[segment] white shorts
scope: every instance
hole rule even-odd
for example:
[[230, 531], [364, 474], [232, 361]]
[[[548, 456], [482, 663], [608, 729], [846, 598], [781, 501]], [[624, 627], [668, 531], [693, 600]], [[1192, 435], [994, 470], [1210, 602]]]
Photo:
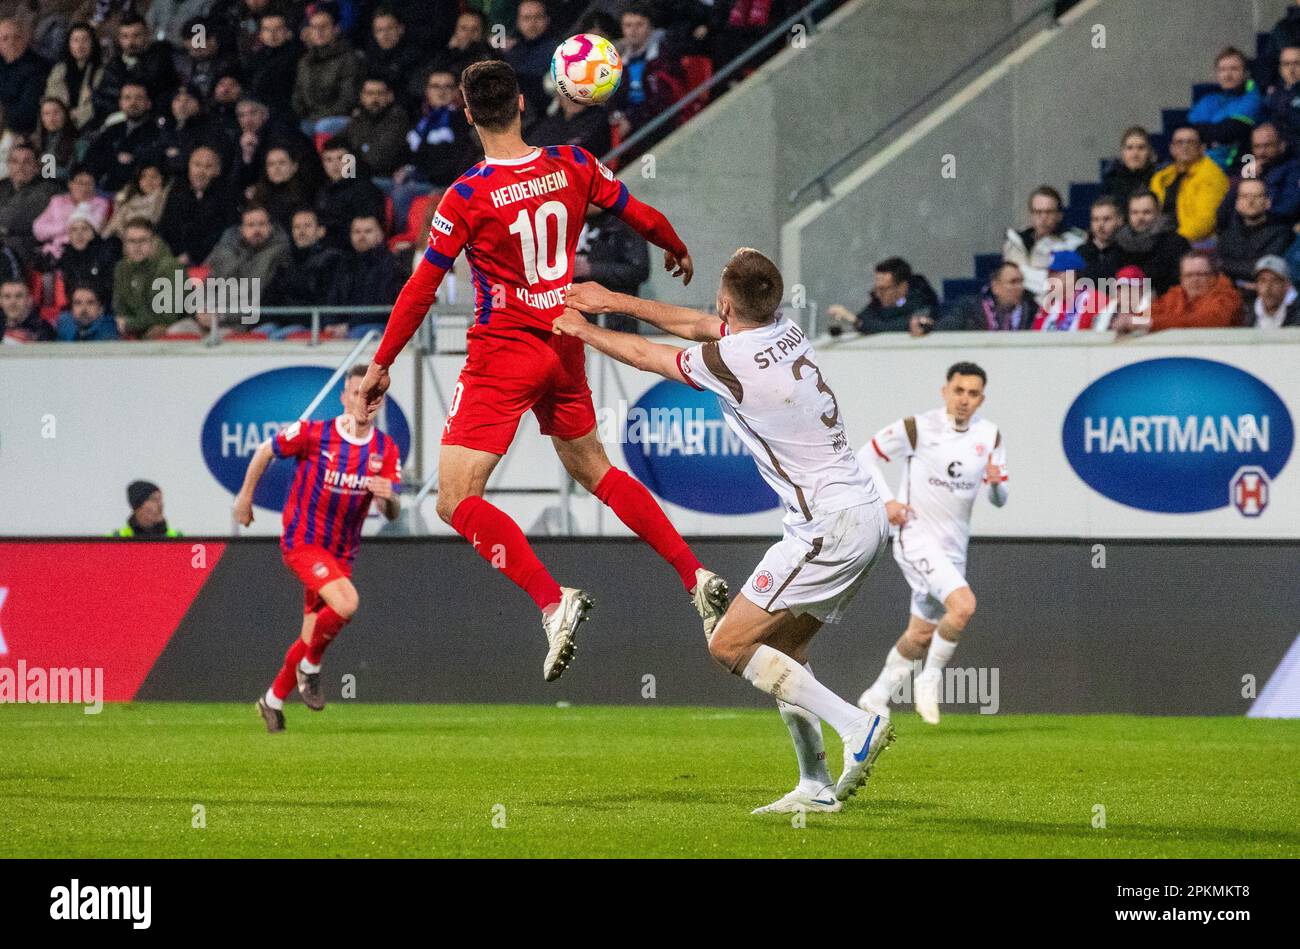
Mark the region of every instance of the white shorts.
[[964, 575], [965, 559], [956, 560], [935, 541], [906, 527], [898, 533], [894, 543], [894, 558], [899, 565], [912, 591], [911, 602], [911, 614], [936, 625], [945, 613], [945, 600], [956, 590], [969, 585]]
[[794, 528], [787, 525], [784, 537], [770, 548], [747, 581], [743, 591], [748, 599], [768, 612], [788, 609], [796, 616], [808, 613], [825, 623], [834, 623], [840, 620], [868, 572], [884, 550], [888, 537], [888, 526], [883, 505], [877, 501], [847, 509]]

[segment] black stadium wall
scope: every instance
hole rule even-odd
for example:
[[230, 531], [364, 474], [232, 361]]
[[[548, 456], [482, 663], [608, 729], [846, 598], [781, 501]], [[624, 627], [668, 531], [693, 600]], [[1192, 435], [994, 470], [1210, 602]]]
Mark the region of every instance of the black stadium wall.
[[[953, 663], [995, 684], [998, 712], [1024, 712], [1239, 715], [1251, 705], [1242, 688], [1248, 675], [1261, 689], [1298, 634], [1300, 544], [984, 539], [972, 543], [969, 575], [979, 608]], [[671, 570], [639, 542], [617, 539], [539, 539], [538, 553], [561, 582], [590, 590], [597, 607], [582, 631], [576, 662], [557, 684], [541, 680], [544, 639], [532, 602], [457, 539], [370, 540], [360, 551], [354, 576], [361, 598], [360, 612], [325, 658], [326, 694], [337, 701], [343, 676], [354, 676], [355, 700], [367, 702], [665, 703], [763, 707], [771, 701], [710, 661], [696, 615]], [[301, 589], [286, 570], [272, 540], [227, 541], [221, 556], [139, 686], [136, 700], [253, 700], [271, 679], [301, 620]], [[811, 655], [817, 677], [852, 698], [871, 681], [908, 617], [908, 590], [892, 558], [881, 559], [843, 623], [823, 629]], [[767, 546], [766, 539], [693, 539], [699, 557], [739, 588]], [[949, 711], [976, 711], [975, 697]], [[121, 545], [104, 545], [107, 556], [121, 555]]]

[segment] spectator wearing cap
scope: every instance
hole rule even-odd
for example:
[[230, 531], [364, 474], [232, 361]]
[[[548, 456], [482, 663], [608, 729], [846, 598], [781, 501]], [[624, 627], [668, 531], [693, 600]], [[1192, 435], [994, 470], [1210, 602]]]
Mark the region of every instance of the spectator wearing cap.
[[41, 250], [47, 261], [56, 263], [68, 241], [67, 226], [72, 214], [79, 210], [91, 218], [96, 230], [102, 229], [109, 215], [110, 207], [108, 200], [96, 194], [94, 175], [87, 169], [83, 167], [74, 170], [69, 177], [68, 191], [51, 197], [44, 211], [33, 221], [32, 230], [34, 237], [42, 243]]
[[1092, 329], [1094, 318], [1105, 309], [1109, 301], [1090, 283], [1084, 283], [1078, 279], [1086, 267], [1086, 261], [1077, 251], [1055, 251], [1048, 266], [1046, 283], [1041, 307], [1033, 321], [1032, 329], [1043, 331], [1067, 331]]
[[1044, 185], [1036, 189], [1030, 196], [1028, 204], [1032, 226], [1021, 231], [1008, 230], [1003, 248], [1003, 259], [1017, 264], [1022, 270], [1026, 288], [1040, 300], [1046, 287], [1047, 267], [1054, 253], [1061, 250], [1076, 250], [1088, 237], [1080, 229], [1063, 229], [1064, 208], [1062, 196], [1054, 187]]
[[21, 276], [6, 276], [0, 283], [0, 310], [4, 315], [4, 330], [3, 337], [5, 342], [42, 342], [55, 340], [54, 328], [42, 318], [34, 305], [29, 288]]
[[181, 533], [169, 527], [165, 518], [162, 492], [158, 485], [144, 480], [132, 481], [127, 490], [127, 497], [131, 512], [124, 526], [109, 533], [111, 538], [147, 540], [180, 537]]
[[1160, 213], [1158, 200], [1152, 192], [1136, 192], [1128, 201], [1128, 222], [1116, 233], [1116, 242], [1122, 252], [1121, 263], [1139, 267], [1151, 281], [1155, 294], [1163, 294], [1178, 283], [1181, 257], [1191, 249], [1190, 243], [1173, 229], [1173, 220]]
[[47, 61], [30, 48], [31, 32], [25, 21], [15, 17], [0, 18], [0, 102], [11, 128], [18, 133], [29, 133], [35, 129], [38, 119], [39, 103], [50, 67]]
[[938, 307], [937, 295], [925, 277], [915, 273], [906, 261], [896, 256], [879, 262], [874, 269], [873, 286], [867, 305], [856, 315], [842, 305], [832, 304], [826, 312], [835, 325], [852, 324], [857, 331], [864, 334], [884, 332], [907, 332], [913, 336], [923, 336], [934, 327], [934, 314]]
[[359, 67], [357, 55], [340, 30], [338, 7], [332, 3], [316, 3], [309, 7], [305, 26], [302, 33], [307, 49], [299, 61], [292, 98], [294, 110], [301, 120], [302, 132], [309, 134], [337, 134], [346, 127], [349, 114], [356, 103]]
[[143, 162], [160, 160], [161, 154], [161, 133], [157, 118], [151, 113], [152, 102], [146, 86], [138, 80], [128, 80], [121, 86], [118, 103], [122, 119], [107, 125], [92, 139], [84, 157], [84, 164], [95, 173], [99, 188], [110, 193], [123, 188], [131, 179], [136, 167]]
[[40, 176], [34, 148], [25, 141], [19, 141], [12, 146], [7, 157], [8, 178], [0, 182], [0, 240], [24, 266], [31, 266], [35, 261], [39, 244], [33, 233], [33, 223], [46, 208], [59, 187], [56, 182]]
[[1262, 114], [1262, 118], [1276, 126], [1283, 138], [1292, 149], [1300, 146], [1300, 45], [1291, 45], [1282, 49], [1280, 56], [1279, 77], [1276, 84], [1265, 98]]
[[115, 318], [107, 311], [98, 291], [92, 286], [79, 286], [70, 290], [70, 307], [58, 316], [55, 328], [57, 339], [61, 342], [112, 341], [120, 338]]
[[1125, 131], [1121, 139], [1121, 153], [1119, 159], [1111, 164], [1104, 175], [1101, 183], [1103, 194], [1114, 197], [1121, 208], [1126, 208], [1130, 195], [1148, 189], [1150, 181], [1156, 169], [1155, 153], [1148, 132], [1140, 126], [1133, 126]]
[[95, 123], [104, 123], [120, 106], [120, 96], [126, 83], [137, 83], [143, 86], [151, 102], [167, 102], [178, 83], [170, 48], [165, 43], [151, 41], [147, 25], [141, 17], [134, 13], [127, 13], [119, 20], [116, 32], [116, 51], [106, 64], [102, 79], [94, 93]]
[[1263, 99], [1253, 79], [1249, 78], [1247, 59], [1241, 51], [1229, 46], [1219, 53], [1215, 61], [1215, 77], [1219, 87], [1196, 102], [1189, 111], [1187, 121], [1196, 127], [1202, 139], [1209, 147], [1208, 155], [1222, 170], [1231, 171], [1236, 167], [1241, 154], [1248, 145], [1251, 128], [1260, 120], [1263, 110]]
[[376, 184], [391, 192], [393, 175], [405, 162], [408, 151], [406, 134], [410, 126], [406, 111], [397, 103], [388, 78], [381, 74], [367, 77], [362, 85], [360, 103], [343, 135], [351, 150], [365, 159], [370, 171], [377, 179]]
[[86, 209], [78, 208], [68, 218], [66, 228], [68, 240], [57, 263], [57, 273], [62, 279], [65, 290], [77, 286], [92, 286], [106, 306], [111, 308], [114, 272], [120, 253], [116, 243], [105, 239], [98, 234], [94, 217]]
[[238, 220], [236, 194], [223, 177], [220, 156], [212, 147], [204, 145], [194, 149], [190, 155], [185, 178], [175, 182], [169, 192], [157, 229], [160, 236], [177, 255], [177, 260], [184, 266], [200, 264], [206, 259], [227, 228]]
[[159, 143], [159, 149], [168, 177], [177, 177], [184, 174], [191, 152], [202, 144], [218, 152], [221, 157], [223, 169], [232, 167], [235, 151], [233, 144], [218, 122], [203, 110], [202, 93], [192, 83], [178, 87], [171, 100], [169, 113], [162, 125]]
[[254, 99], [265, 104], [275, 118], [297, 126], [299, 120], [294, 112], [292, 100], [299, 60], [304, 49], [291, 28], [287, 14], [275, 7], [266, 10], [258, 21], [258, 47], [246, 60], [248, 80], [246, 93]]
[[1270, 216], [1278, 222], [1293, 226], [1300, 218], [1300, 162], [1291, 157], [1289, 147], [1273, 123], [1265, 122], [1253, 128], [1251, 136], [1251, 160], [1243, 166], [1243, 174], [1232, 178], [1229, 191], [1219, 208], [1220, 228], [1225, 215], [1231, 212], [1236, 202], [1237, 190], [1242, 180], [1257, 179], [1264, 183], [1270, 202]]
[[1300, 296], [1290, 278], [1287, 262], [1277, 255], [1267, 255], [1256, 262], [1254, 269], [1256, 296], [1249, 313], [1248, 326], [1274, 329], [1286, 326], [1300, 326]]
[[1243, 314], [1242, 298], [1228, 277], [1219, 271], [1211, 254], [1193, 249], [1181, 260], [1181, 276], [1179, 284], [1152, 302], [1148, 313], [1116, 317], [1111, 326], [1122, 334], [1145, 328], [1155, 331], [1174, 328], [1219, 328], [1239, 325]]
[[1290, 228], [1272, 218], [1269, 213], [1271, 204], [1265, 183], [1260, 179], [1245, 179], [1239, 184], [1234, 210], [1220, 218], [1216, 251], [1222, 272], [1240, 287], [1248, 287], [1252, 280], [1256, 263], [1261, 257], [1284, 254], [1291, 240], [1292, 234]]
[[996, 269], [978, 295], [959, 299], [950, 304], [936, 326], [938, 330], [964, 330], [1011, 331], [1031, 329], [1038, 306], [1033, 297], [1025, 288], [1023, 275], [1018, 265], [1004, 261]]
[[1103, 331], [1113, 328], [1117, 318], [1145, 312], [1150, 306], [1151, 284], [1141, 269], [1133, 265], [1127, 265], [1120, 268], [1114, 277], [1113, 292], [1093, 319], [1092, 330]]
[[1156, 196], [1162, 212], [1174, 219], [1178, 233], [1193, 243], [1204, 240], [1214, 233], [1217, 211], [1229, 189], [1229, 181], [1225, 173], [1206, 153], [1199, 130], [1193, 125], [1186, 124], [1174, 129], [1169, 146], [1173, 162], [1155, 173], [1152, 179], [1151, 190]]
[[1102, 195], [1093, 202], [1090, 211], [1090, 228], [1088, 240], [1079, 246], [1078, 253], [1086, 263], [1081, 276], [1093, 281], [1114, 277], [1124, 262], [1124, 253], [1117, 241], [1117, 234], [1125, 222], [1120, 204], [1111, 195]]

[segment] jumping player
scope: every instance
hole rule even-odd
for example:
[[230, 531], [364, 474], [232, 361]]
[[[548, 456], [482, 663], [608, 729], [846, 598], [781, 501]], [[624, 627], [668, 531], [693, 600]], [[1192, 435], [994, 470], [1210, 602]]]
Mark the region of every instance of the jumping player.
[[[989, 500], [999, 508], [1008, 500], [1006, 450], [996, 425], [976, 413], [985, 398], [986, 372], [973, 362], [960, 362], [950, 367], [941, 393], [945, 407], [899, 420], [879, 432], [859, 452], [860, 460], [885, 495], [889, 520], [895, 533], [894, 556], [912, 590], [911, 613], [907, 627], [891, 651], [877, 680], [860, 696], [859, 705], [866, 710], [886, 710], [916, 661], [926, 660], [914, 684], [915, 707], [925, 722], [937, 725], [943, 669], [953, 655], [960, 636], [975, 612], [976, 599], [965, 577], [972, 508], [982, 485], [988, 485]], [[897, 498], [889, 489], [876, 460], [888, 462], [897, 458], [905, 466]]]
[[428, 248], [396, 302], [362, 390], [372, 409], [389, 385], [388, 368], [425, 317], [443, 277], [463, 249], [471, 265], [476, 292], [476, 318], [469, 335], [467, 359], [454, 390], [443, 432], [439, 463], [438, 515], [527, 593], [541, 611], [549, 647], [542, 670], [547, 682], [559, 677], [572, 659], [576, 630], [593, 604], [583, 590], [560, 586], [542, 564], [513, 518], [482, 498], [487, 481], [513, 439], [522, 414], [531, 408], [571, 477], [604, 503], [675, 569], [709, 633], [727, 606], [726, 581], [704, 569], [648, 491], [628, 474], [611, 466], [598, 435], [581, 342], [550, 332], [572, 280], [574, 254], [589, 203], [608, 209], [665, 252], [665, 268], [689, 283], [693, 267], [688, 251], [662, 213], [637, 201], [592, 154], [575, 146], [530, 147], [520, 135], [522, 99], [513, 69], [501, 61], [473, 63], [461, 75], [466, 117], [478, 130], [486, 158], [468, 170], [444, 193], [432, 221]]
[[[818, 367], [815, 353], [799, 326], [777, 315], [784, 287], [776, 264], [754, 249], [739, 249], [723, 270], [717, 297], [718, 316], [613, 293], [594, 283], [576, 285], [555, 328], [624, 363], [716, 394], [728, 425], [752, 453], [763, 477], [785, 504], [784, 535], [766, 554], [709, 638], [709, 652], [720, 664], [775, 698], [795, 744], [802, 779], [794, 791], [755, 812], [836, 811], [865, 782], [880, 753], [894, 739], [886, 710], [867, 714], [820, 684], [806, 663], [811, 640], [824, 623], [838, 622], [887, 542], [887, 521], [878, 493], [849, 446], [839, 403]], [[685, 350], [593, 326], [575, 311], [627, 313], [678, 337], [703, 342]], [[844, 766], [837, 783], [827, 773], [820, 720], [828, 721], [843, 740]]]
[[360, 389], [366, 366], [357, 364], [346, 377], [341, 398], [345, 413], [329, 421], [297, 421], [260, 445], [250, 461], [234, 510], [238, 522], [247, 527], [253, 521], [253, 492], [272, 458], [294, 458], [297, 470], [283, 512], [282, 555], [287, 566], [302, 582], [305, 592], [303, 621], [300, 635], [288, 649], [281, 670], [256, 707], [270, 733], [285, 731], [284, 701], [296, 684], [306, 707], [319, 711], [326, 705], [319, 678], [323, 653], [357, 611], [360, 598], [351, 580], [352, 564], [372, 499], [377, 499], [384, 514], [391, 520], [399, 516], [400, 456], [394, 439], [376, 429]]

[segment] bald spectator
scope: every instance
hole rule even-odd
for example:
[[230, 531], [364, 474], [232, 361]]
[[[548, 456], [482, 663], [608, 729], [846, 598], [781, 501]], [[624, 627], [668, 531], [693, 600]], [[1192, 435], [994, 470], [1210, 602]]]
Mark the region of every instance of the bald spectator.
[[35, 128], [38, 120], [39, 106], [50, 64], [30, 48], [30, 30], [24, 22], [14, 17], [0, 18], [0, 100], [10, 128], [19, 133], [31, 133]]
[[1300, 297], [1290, 278], [1286, 262], [1281, 257], [1270, 255], [1259, 260], [1254, 267], [1256, 297], [1250, 311], [1248, 324], [1255, 327], [1274, 329], [1286, 326], [1300, 326]]
[[1023, 274], [1016, 264], [1004, 261], [994, 272], [989, 281], [977, 296], [958, 299], [950, 305], [936, 326], [938, 330], [965, 330], [1010, 331], [1031, 329], [1038, 306], [1033, 297], [1025, 288]]
[[1256, 262], [1262, 257], [1285, 254], [1292, 236], [1290, 228], [1272, 219], [1269, 212], [1271, 204], [1264, 181], [1257, 179], [1245, 179], [1239, 185], [1234, 209], [1221, 219], [1216, 250], [1223, 272], [1240, 287], [1250, 288]]
[[173, 183], [166, 199], [157, 232], [176, 254], [181, 264], [187, 266], [202, 263], [207, 258], [226, 229], [237, 220], [237, 204], [234, 190], [223, 180], [220, 156], [210, 146], [199, 146], [191, 153], [185, 179]]
[[1200, 132], [1193, 125], [1182, 125], [1175, 130], [1171, 138], [1170, 151], [1174, 162], [1156, 172], [1152, 179], [1151, 189], [1158, 201], [1162, 212], [1176, 222], [1176, 230], [1191, 243], [1203, 240], [1214, 234], [1217, 211], [1229, 188], [1229, 181], [1222, 169], [1206, 154]]
[[1250, 154], [1243, 165], [1242, 174], [1232, 179], [1229, 191], [1219, 208], [1220, 226], [1224, 217], [1230, 213], [1236, 202], [1237, 189], [1242, 179], [1258, 179], [1264, 183], [1270, 200], [1272, 217], [1282, 223], [1293, 224], [1300, 219], [1300, 162], [1291, 157], [1290, 149], [1275, 125], [1265, 121], [1252, 130]]
[[1218, 270], [1211, 255], [1202, 251], [1192, 251], [1182, 258], [1180, 283], [1152, 303], [1146, 316], [1117, 315], [1110, 327], [1121, 334], [1147, 328], [1153, 331], [1176, 328], [1225, 328], [1240, 325], [1243, 313], [1243, 301], [1229, 278]]
[[35, 261], [39, 244], [33, 232], [33, 225], [60, 188], [54, 180], [40, 177], [35, 150], [23, 140], [12, 146], [7, 157], [8, 178], [0, 182], [0, 238], [6, 248], [10, 249], [24, 266], [31, 266]]
[[38, 313], [26, 283], [22, 279], [6, 278], [0, 281], [0, 309], [4, 315], [4, 342], [42, 342], [55, 340], [55, 331]]

